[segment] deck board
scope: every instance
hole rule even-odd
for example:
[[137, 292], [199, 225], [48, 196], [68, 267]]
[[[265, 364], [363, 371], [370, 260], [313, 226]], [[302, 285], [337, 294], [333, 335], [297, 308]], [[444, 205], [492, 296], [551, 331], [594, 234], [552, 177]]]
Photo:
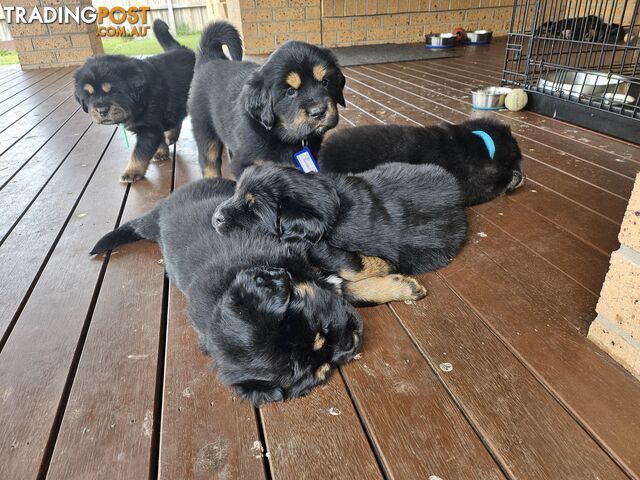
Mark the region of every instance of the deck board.
[[[199, 177], [194, 141], [187, 121], [176, 150], [175, 164], [151, 165], [148, 179], [128, 189], [116, 181], [129, 156], [120, 132], [112, 127], [94, 126], [73, 99], [71, 69], [24, 72], [13, 67], [0, 70], [0, 131], [0, 277], [12, 281], [0, 283], [0, 478], [336, 478], [590, 478], [640, 478], [639, 423], [640, 384], [585, 338], [612, 250], [618, 248], [617, 233], [635, 173], [640, 170], [640, 146], [529, 112], [476, 113], [470, 108], [470, 88], [499, 81], [505, 43], [498, 40], [491, 46], [460, 49], [458, 58], [345, 68], [347, 104], [339, 128], [369, 124], [429, 125], [487, 115], [509, 122], [523, 149], [528, 184], [513, 194], [469, 209], [469, 242], [447, 269], [422, 277], [430, 296], [414, 304], [399, 303], [361, 310], [365, 323], [363, 357], [333, 373], [328, 383], [301, 399], [255, 409], [219, 383], [207, 357], [201, 353], [187, 316], [184, 296], [164, 281], [158, 248], [147, 243], [122, 247], [110, 257], [91, 260], [86, 253], [98, 237], [121, 221], [147, 210], [172, 189]], [[454, 371], [444, 373], [438, 365], [450, 361]]]

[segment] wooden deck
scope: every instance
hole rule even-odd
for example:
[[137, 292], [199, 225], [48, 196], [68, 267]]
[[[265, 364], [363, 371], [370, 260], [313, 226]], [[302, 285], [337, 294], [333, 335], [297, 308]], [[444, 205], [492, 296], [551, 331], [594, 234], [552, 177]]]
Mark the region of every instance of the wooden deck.
[[[421, 277], [431, 294], [416, 304], [399, 303], [361, 310], [366, 322], [363, 357], [333, 374], [329, 382], [305, 398], [255, 409], [218, 384], [205, 356], [200, 353], [186, 315], [184, 297], [165, 281], [159, 249], [142, 243], [121, 248], [103, 261], [87, 256], [95, 240], [121, 222], [145, 212], [176, 187], [199, 177], [194, 143], [187, 130], [178, 144], [174, 164], [151, 165], [147, 180], [128, 188], [116, 181], [128, 155], [120, 130], [93, 125], [73, 99], [71, 69], [23, 72], [11, 66], [0, 72], [0, 479], [166, 478], [309, 479], [599, 479], [640, 478], [640, 384], [585, 338], [607, 267], [636, 171], [640, 170], [640, 147], [531, 113], [491, 113], [511, 125], [523, 149], [528, 182], [517, 193], [468, 210], [471, 227], [468, 244], [449, 268]], [[346, 68], [348, 109], [342, 111], [341, 126], [375, 123], [425, 124], [462, 121], [474, 114], [469, 103], [469, 86], [499, 81], [504, 42], [487, 47], [466, 48], [461, 58]]]

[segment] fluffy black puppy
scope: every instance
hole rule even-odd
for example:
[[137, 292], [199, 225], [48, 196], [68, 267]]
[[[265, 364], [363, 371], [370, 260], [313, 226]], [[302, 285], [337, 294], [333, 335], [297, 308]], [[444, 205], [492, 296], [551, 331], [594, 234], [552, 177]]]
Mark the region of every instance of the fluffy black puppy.
[[[385, 279], [393, 272], [404, 274], [419, 274], [437, 269], [448, 264], [466, 240], [467, 224], [460, 187], [452, 175], [438, 165], [409, 165], [396, 163], [383, 165], [359, 175], [327, 174], [305, 174], [294, 168], [271, 165], [247, 169], [239, 180], [233, 197], [220, 204], [212, 220], [219, 232], [224, 233], [246, 230], [269, 234], [284, 241], [309, 242], [313, 261], [325, 270], [338, 273], [344, 279], [356, 282], [373, 277]], [[370, 287], [385, 289], [386, 279]]]
[[[359, 173], [388, 162], [400, 162], [414, 164], [436, 164], [442, 166], [455, 176], [462, 186], [466, 206], [485, 202], [521, 186], [525, 179], [521, 164], [522, 156], [518, 145], [508, 125], [489, 119], [474, 119], [455, 125], [443, 124], [439, 126], [419, 127], [392, 125], [373, 125], [344, 129], [334, 132], [324, 140], [319, 156], [320, 172]], [[495, 153], [492, 159], [486, 141], [473, 131], [483, 131], [489, 136], [495, 147]]]
[[75, 97], [85, 111], [89, 113], [95, 123], [109, 125], [122, 123], [138, 137], [125, 172], [120, 177], [121, 182], [130, 183], [143, 178], [151, 159], [164, 160], [169, 158], [168, 146], [176, 142], [179, 136], [182, 122], [186, 116], [186, 105], [195, 62], [195, 53], [179, 44], [170, 34], [167, 24], [157, 19], [153, 25], [153, 32], [166, 53], [140, 59], [118, 55], [106, 55], [89, 58], [82, 67], [75, 72]]
[[102, 238], [93, 249], [91, 254], [103, 253], [119, 245], [142, 239], [152, 240], [160, 245], [169, 277], [185, 294], [188, 300], [190, 317], [199, 336], [202, 349], [213, 356], [221, 381], [238, 389], [241, 395], [255, 404], [300, 396], [325, 379], [331, 368], [352, 360], [361, 344], [362, 322], [354, 308], [340, 295], [340, 281], [322, 275], [308, 263], [306, 254], [294, 245], [281, 244], [271, 237], [237, 232], [227, 237], [218, 235], [211, 225], [211, 214], [220, 203], [234, 193], [234, 182], [220, 179], [204, 179], [179, 189], [146, 215], [125, 224]]
[[207, 177], [220, 177], [222, 149], [226, 145], [232, 158], [231, 169], [237, 178], [246, 167], [255, 163], [268, 162], [294, 164], [293, 154], [302, 149], [302, 142], [307, 143], [313, 154], [317, 153], [323, 134], [338, 123], [337, 103], [344, 106], [343, 89], [346, 82], [335, 57], [329, 50], [302, 42], [290, 41], [281, 46], [261, 65], [251, 62], [228, 61], [220, 48], [221, 44], [227, 44], [233, 60], [240, 60], [242, 49], [239, 34], [233, 27], [223, 22], [217, 22], [208, 26], [202, 35], [199, 55], [189, 100], [189, 109], [203, 174]]

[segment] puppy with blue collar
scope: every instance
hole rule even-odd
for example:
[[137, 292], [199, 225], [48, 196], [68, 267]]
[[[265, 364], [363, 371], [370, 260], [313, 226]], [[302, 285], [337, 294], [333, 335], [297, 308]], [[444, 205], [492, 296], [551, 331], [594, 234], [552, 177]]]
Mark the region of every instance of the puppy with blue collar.
[[438, 126], [418, 127], [395, 125], [369, 125], [339, 130], [326, 138], [321, 147], [318, 160], [320, 172], [357, 173], [372, 169], [381, 164], [395, 162], [414, 164], [436, 164], [448, 170], [460, 183], [467, 206], [487, 202], [504, 193], [514, 190], [522, 185], [526, 178], [521, 165], [522, 157], [520, 149], [508, 125], [491, 119], [479, 118], [454, 125], [444, 124]]

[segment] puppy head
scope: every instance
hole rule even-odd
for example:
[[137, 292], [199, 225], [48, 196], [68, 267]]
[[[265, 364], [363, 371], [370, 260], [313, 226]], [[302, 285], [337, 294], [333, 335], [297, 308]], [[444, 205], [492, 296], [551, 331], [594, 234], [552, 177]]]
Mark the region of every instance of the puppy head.
[[267, 267], [248, 268], [239, 272], [222, 297], [219, 321], [214, 334], [207, 336], [220, 378], [223, 382], [236, 388], [242, 396], [256, 405], [271, 401], [279, 401], [306, 394], [312, 387], [325, 381], [330, 370], [353, 359], [360, 347], [362, 335], [362, 321], [355, 310], [323, 280], [312, 280], [307, 272], [295, 272], [295, 266], [290, 269]]
[[275, 236], [284, 241], [304, 241], [316, 243], [329, 231], [336, 218], [339, 205], [339, 198], [329, 179], [319, 174], [305, 174], [294, 168], [274, 165], [247, 168], [237, 183], [234, 195], [219, 205], [212, 217], [212, 223], [218, 232], [222, 234], [238, 229], [253, 231]]
[[518, 144], [511, 131], [510, 126], [501, 122], [495, 120], [483, 118], [479, 118], [464, 123], [471, 130], [483, 130], [489, 134], [494, 141], [496, 149], [493, 161], [499, 173], [496, 179], [496, 189], [506, 192], [510, 192], [523, 185], [526, 179], [526, 176], [521, 164], [522, 160], [522, 155]]
[[242, 95], [246, 111], [254, 119], [268, 130], [272, 130], [284, 143], [298, 143], [312, 135], [320, 136], [337, 125], [339, 116], [336, 105], [346, 106], [343, 94], [345, 79], [334, 55], [328, 50], [302, 42], [290, 41], [278, 48], [251, 76], [245, 84]]
[[74, 73], [75, 85], [74, 95], [84, 110], [90, 114], [95, 123], [109, 125], [128, 122], [145, 107], [145, 102], [147, 87], [146, 77], [135, 59], [119, 56], [97, 56], [89, 59]]

